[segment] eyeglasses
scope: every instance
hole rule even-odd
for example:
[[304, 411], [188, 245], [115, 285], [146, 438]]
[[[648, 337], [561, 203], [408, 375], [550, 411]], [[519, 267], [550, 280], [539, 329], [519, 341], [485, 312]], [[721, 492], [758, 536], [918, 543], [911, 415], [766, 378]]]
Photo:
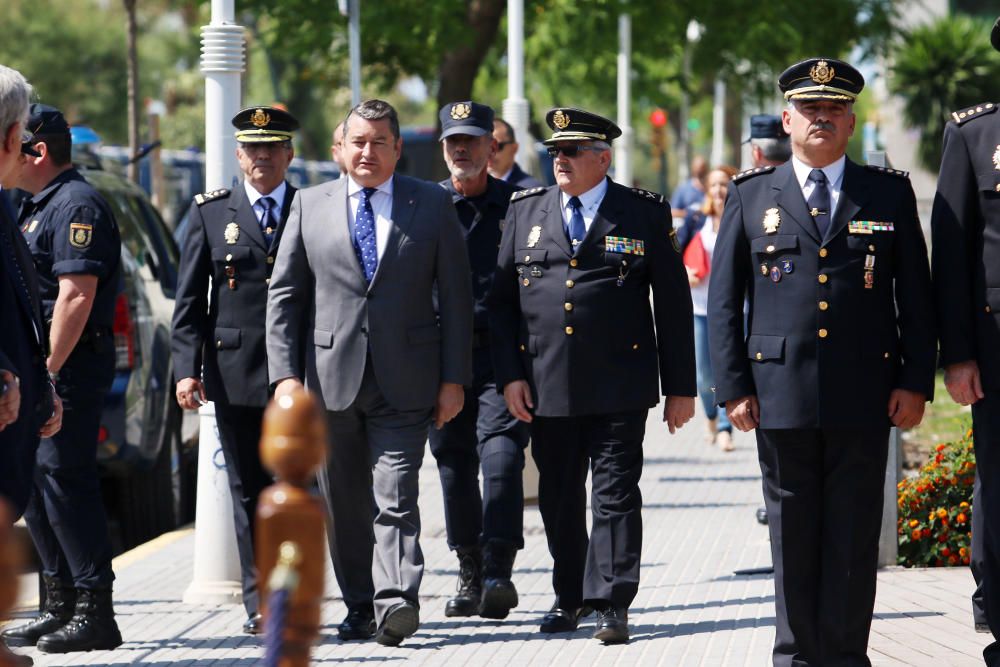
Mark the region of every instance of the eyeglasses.
[[602, 152], [603, 148], [592, 146], [578, 146], [577, 145], [560, 147], [556, 146], [551, 146], [547, 148], [547, 154], [552, 158], [556, 158], [561, 152], [565, 157], [574, 158], [582, 151]]
[[508, 146], [513, 144], [516, 142], [510, 141], [502, 141], [497, 143], [497, 150], [498, 152], [503, 150]]

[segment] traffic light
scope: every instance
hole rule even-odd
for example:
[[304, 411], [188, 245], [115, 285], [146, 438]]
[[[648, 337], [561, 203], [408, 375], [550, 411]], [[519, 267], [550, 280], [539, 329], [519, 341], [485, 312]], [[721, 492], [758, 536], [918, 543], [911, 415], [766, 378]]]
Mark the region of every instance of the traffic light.
[[657, 156], [662, 156], [664, 150], [666, 145], [666, 128], [668, 121], [668, 112], [660, 108], [656, 108], [650, 113], [649, 120], [652, 126], [651, 141], [656, 150], [654, 151]]

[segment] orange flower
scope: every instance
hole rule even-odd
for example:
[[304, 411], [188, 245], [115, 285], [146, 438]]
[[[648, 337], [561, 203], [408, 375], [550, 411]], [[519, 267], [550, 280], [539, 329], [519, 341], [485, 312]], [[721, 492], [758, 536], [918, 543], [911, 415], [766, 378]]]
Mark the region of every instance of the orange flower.
[[909, 522], [909, 526], [910, 528], [914, 528], [918, 526], [919, 522], [915, 519], [911, 519]]
[[946, 448], [946, 444], [944, 443], [940, 443], [935, 447], [935, 451], [937, 452], [941, 452]]
[[970, 506], [968, 502], [964, 501], [962, 501], [959, 505], [960, 508], [962, 509], [966, 509]]
[[943, 519], [948, 516], [947, 515], [947, 511], [943, 508], [938, 508], [936, 512], [937, 516], [938, 517]]
[[918, 541], [920, 540], [922, 535], [921, 530], [917, 529], [916, 529], [911, 532], [911, 537], [914, 541]]
[[964, 558], [969, 555], [968, 554], [968, 549], [965, 547], [961, 547], [959, 550], [959, 555], [963, 558]]
[[966, 515], [963, 513], [959, 513], [956, 518], [956, 522], [960, 524], [962, 524], [966, 523], [967, 519]]

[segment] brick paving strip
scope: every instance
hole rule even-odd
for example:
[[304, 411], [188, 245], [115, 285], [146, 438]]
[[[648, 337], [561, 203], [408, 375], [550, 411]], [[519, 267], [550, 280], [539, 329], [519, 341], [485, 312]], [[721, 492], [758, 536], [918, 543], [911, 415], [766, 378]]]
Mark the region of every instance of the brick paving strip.
[[[769, 565], [768, 531], [753, 520], [761, 492], [753, 435], [736, 434], [736, 451], [726, 454], [704, 442], [701, 418], [670, 437], [653, 409], [648, 423], [642, 489], [644, 500], [644, 546], [641, 590], [629, 614], [633, 640], [626, 646], [604, 647], [591, 638], [592, 617], [571, 635], [546, 637], [536, 632], [539, 619], [551, 604], [550, 563], [538, 508], [528, 507], [525, 514], [525, 549], [517, 555], [514, 577], [521, 603], [504, 622], [445, 618], [444, 605], [455, 589], [458, 562], [446, 547], [439, 481], [429, 451], [421, 475], [421, 503], [426, 570], [421, 593], [421, 630], [399, 648], [383, 648], [373, 641], [341, 643], [336, 637], [336, 626], [346, 613], [329, 566], [323, 635], [314, 652], [314, 664], [349, 662], [434, 665], [562, 665], [769, 666], [774, 630], [773, 584], [770, 575], [736, 576], [734, 570]], [[169, 534], [117, 558], [115, 605], [125, 644], [116, 651], [49, 656], [32, 650], [36, 665], [250, 666], [262, 662], [262, 639], [239, 634], [244, 612], [238, 604], [216, 607], [183, 604], [180, 599], [191, 578], [194, 540], [191, 528]], [[973, 632], [969, 598], [974, 584], [966, 567], [913, 570], [893, 568], [881, 572], [869, 654], [875, 666], [981, 666], [981, 651], [989, 636]], [[34, 579], [22, 593], [22, 606], [30, 605], [34, 592]]]

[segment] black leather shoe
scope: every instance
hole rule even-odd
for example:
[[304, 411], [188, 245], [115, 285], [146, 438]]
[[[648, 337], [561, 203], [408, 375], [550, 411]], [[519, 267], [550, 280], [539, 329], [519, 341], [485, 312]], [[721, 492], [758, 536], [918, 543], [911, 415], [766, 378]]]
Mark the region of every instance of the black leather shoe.
[[356, 607], [348, 609], [348, 615], [338, 627], [338, 638], [344, 641], [369, 639], [375, 634], [376, 626], [373, 609], [370, 607]]
[[261, 614], [257, 613], [248, 617], [248, 620], [242, 625], [243, 633], [251, 635], [257, 635], [263, 633], [263, 620]]
[[575, 631], [579, 623], [579, 619], [590, 614], [592, 610], [587, 606], [567, 610], [559, 607], [554, 607], [544, 616], [539, 630], [544, 633], [553, 633], [570, 632]]
[[458, 548], [457, 553], [459, 561], [459, 573], [457, 594], [445, 604], [445, 617], [466, 617], [473, 616], [478, 613], [482, 594], [482, 554], [479, 546], [471, 548]]
[[991, 631], [990, 627], [989, 627], [988, 623], [984, 622], [980, 622], [976, 621], [974, 625], [975, 632], [980, 633], [990, 633]]
[[607, 644], [617, 644], [629, 642], [629, 631], [627, 623], [627, 609], [610, 607], [603, 610], [598, 611], [598, 617], [593, 637]]
[[767, 512], [765, 507], [761, 506], [756, 511], [756, 519], [759, 524], [764, 525], [768, 525], [768, 517]]
[[35, 646], [39, 638], [47, 634], [57, 631], [67, 624], [73, 616], [76, 602], [76, 590], [71, 586], [64, 585], [57, 579], [49, 577], [44, 577], [46, 592], [45, 604], [40, 616], [26, 624], [4, 630], [2, 634], [3, 641], [9, 646], [22, 647]]
[[518, 605], [518, 593], [511, 579], [513, 564], [517, 549], [512, 543], [498, 540], [490, 540], [484, 549], [483, 568], [483, 582], [479, 613], [482, 618], [502, 619], [507, 617], [510, 610]]
[[378, 643], [385, 646], [398, 646], [402, 641], [415, 633], [419, 625], [419, 616], [417, 606], [408, 601], [403, 601], [390, 608], [379, 627], [375, 638]]
[[58, 630], [40, 637], [36, 645], [38, 650], [47, 653], [65, 653], [96, 650], [113, 650], [122, 644], [122, 638], [114, 616], [112, 600], [112, 593], [110, 589], [78, 589], [74, 614], [67, 624]]

